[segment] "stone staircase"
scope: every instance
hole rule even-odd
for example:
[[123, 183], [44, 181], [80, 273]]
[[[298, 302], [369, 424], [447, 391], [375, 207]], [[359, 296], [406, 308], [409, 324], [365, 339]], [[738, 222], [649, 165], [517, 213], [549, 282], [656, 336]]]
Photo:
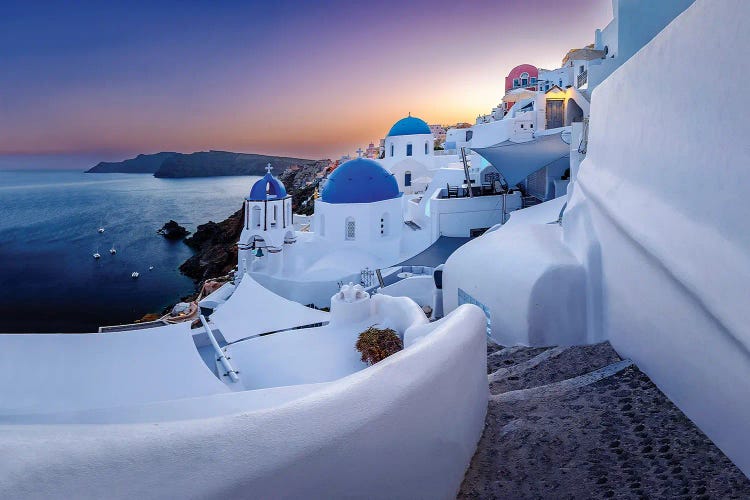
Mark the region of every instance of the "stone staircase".
[[533, 196], [523, 196], [522, 199], [522, 208], [528, 208], [539, 204], [542, 203], [539, 199]]
[[585, 346], [541, 348], [488, 346], [487, 368], [491, 394], [484, 432], [461, 487], [458, 498], [556, 498], [750, 498], [750, 482], [709, 439], [682, 414], [631, 361], [621, 359], [608, 343]]

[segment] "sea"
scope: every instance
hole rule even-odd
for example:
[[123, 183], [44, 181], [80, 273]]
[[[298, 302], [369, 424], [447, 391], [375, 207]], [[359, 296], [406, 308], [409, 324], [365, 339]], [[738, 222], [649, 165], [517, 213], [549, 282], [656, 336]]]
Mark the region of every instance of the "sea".
[[[196, 289], [194, 283], [179, 272], [179, 265], [192, 255], [192, 250], [181, 241], [168, 241], [156, 232], [171, 218], [193, 232], [197, 226], [211, 220], [219, 222], [238, 210], [257, 176], [174, 179], [158, 179], [149, 174], [89, 174], [78, 171], [28, 171], [0, 170], [0, 333], [51, 333], [96, 332], [99, 326], [130, 323], [148, 313], [159, 313]], [[137, 280], [130, 277], [134, 270], [141, 274]], [[102, 254], [99, 260], [92, 258], [95, 252]], [[114, 246], [116, 255], [109, 254]]]

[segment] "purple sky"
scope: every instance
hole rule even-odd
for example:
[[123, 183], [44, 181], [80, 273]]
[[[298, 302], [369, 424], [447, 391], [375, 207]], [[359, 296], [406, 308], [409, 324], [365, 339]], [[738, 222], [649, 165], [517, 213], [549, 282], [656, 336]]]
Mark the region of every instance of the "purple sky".
[[336, 157], [384, 136], [391, 124], [409, 112], [431, 123], [470, 121], [499, 102], [503, 93], [503, 77], [520, 62], [555, 69], [568, 49], [592, 43], [595, 28], [604, 27], [611, 17], [611, 0], [496, 0], [457, 2], [414, 1], [359, 2], [355, 1], [287, 2], [54, 2], [18, 2], [5, 7], [0, 21], [0, 155], [81, 155], [113, 160], [142, 152], [218, 149], [315, 157]]

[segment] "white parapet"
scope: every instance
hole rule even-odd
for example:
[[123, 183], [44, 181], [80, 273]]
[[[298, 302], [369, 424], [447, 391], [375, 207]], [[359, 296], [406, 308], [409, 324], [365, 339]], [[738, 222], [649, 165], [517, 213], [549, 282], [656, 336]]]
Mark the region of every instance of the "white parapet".
[[[297, 394], [286, 387], [223, 394], [138, 407], [128, 414], [139, 419], [130, 423], [116, 423], [116, 413], [110, 413], [107, 424], [96, 423], [96, 414], [86, 423], [47, 423], [43, 425], [0, 424], [4, 452], [0, 457], [0, 498], [287, 498], [455, 498], [483, 428], [487, 402], [485, 317], [478, 308], [466, 305], [439, 322], [418, 325], [420, 340], [373, 366], [332, 382], [301, 387]], [[408, 299], [384, 297], [376, 302], [375, 313], [386, 313], [389, 302], [405, 309]], [[210, 412], [210, 418], [190, 418], [190, 412]], [[176, 417], [169, 407], [179, 409]], [[82, 422], [81, 415], [70, 416]]]
[[[739, 54], [750, 44], [750, 33], [744, 21], [750, 16], [750, 3], [743, 0], [697, 1], [595, 89], [593, 93], [587, 158], [582, 162], [563, 221], [566, 241], [587, 270], [590, 310], [601, 315], [589, 318], [621, 354], [631, 358], [747, 475], [750, 471], [750, 321], [747, 286], [750, 275], [750, 239], [748, 155], [746, 81], [750, 74], [748, 59]], [[664, 74], [681, 83], [678, 87], [653, 85]], [[731, 67], [733, 77], [717, 82], [713, 76]], [[701, 71], [695, 72], [696, 61], [700, 61]]]

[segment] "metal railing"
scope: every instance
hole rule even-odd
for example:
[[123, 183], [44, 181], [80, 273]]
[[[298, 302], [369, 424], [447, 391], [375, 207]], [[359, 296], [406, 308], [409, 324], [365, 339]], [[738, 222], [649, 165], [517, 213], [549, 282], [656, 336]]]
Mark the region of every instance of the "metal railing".
[[232, 382], [239, 382], [238, 372], [234, 370], [224, 352], [220, 347], [205, 317], [201, 314], [199, 317], [202, 324], [212, 345], [217, 356], [218, 356], [217, 361], [220, 362], [223, 367], [226, 371], [223, 376], [229, 376]]
[[578, 75], [577, 78], [577, 87], [580, 87], [587, 83], [587, 79], [588, 71], [586, 70]]

